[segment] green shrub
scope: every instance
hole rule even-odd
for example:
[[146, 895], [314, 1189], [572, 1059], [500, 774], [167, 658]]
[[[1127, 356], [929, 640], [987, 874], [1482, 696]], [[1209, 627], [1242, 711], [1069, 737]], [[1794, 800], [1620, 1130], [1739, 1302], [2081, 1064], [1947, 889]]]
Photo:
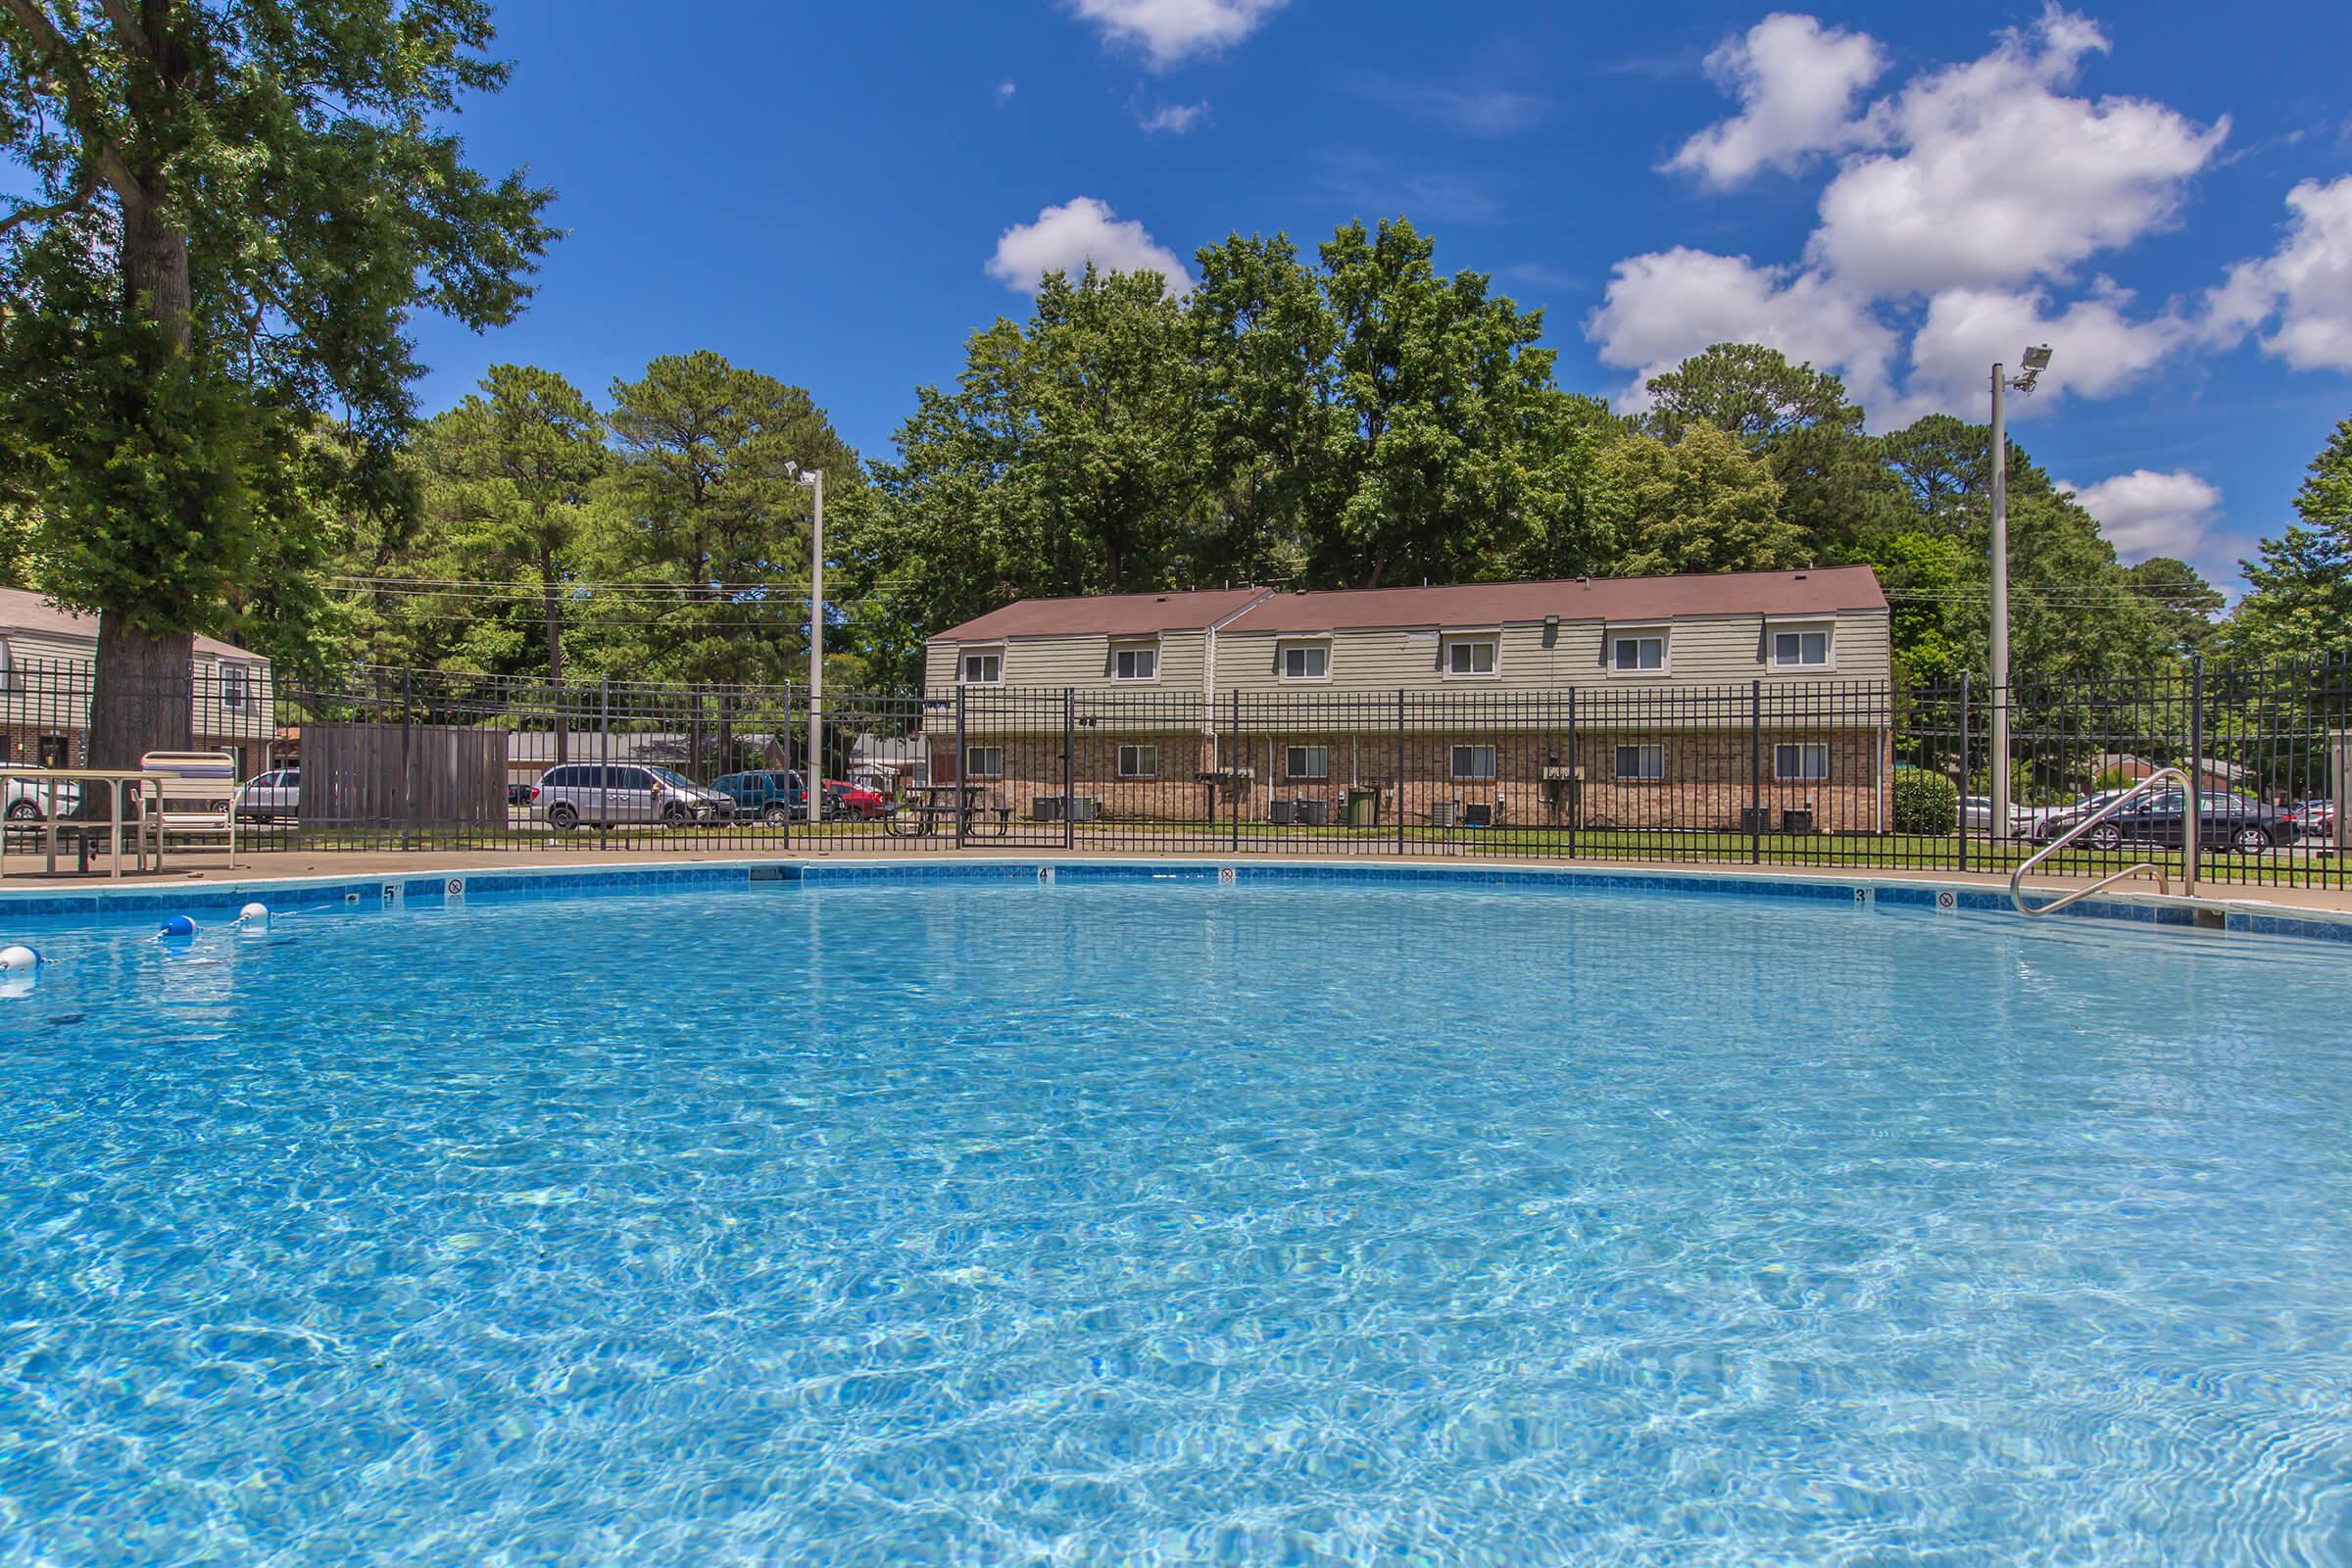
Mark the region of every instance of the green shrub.
[[1959, 794], [1954, 782], [1940, 774], [1919, 770], [1901, 770], [1893, 779], [1893, 826], [1898, 834], [1939, 836], [1952, 833], [1958, 825]]

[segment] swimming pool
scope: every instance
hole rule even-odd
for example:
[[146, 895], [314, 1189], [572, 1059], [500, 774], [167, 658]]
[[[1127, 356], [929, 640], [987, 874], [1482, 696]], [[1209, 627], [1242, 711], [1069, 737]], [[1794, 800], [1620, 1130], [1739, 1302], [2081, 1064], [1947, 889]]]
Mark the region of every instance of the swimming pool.
[[0, 1560], [14, 1563], [1519, 1562], [2277, 1562], [2339, 1560], [2352, 1546], [2352, 1092], [2342, 952], [2286, 942], [1774, 899], [1464, 886], [939, 883], [908, 879], [290, 915], [266, 938], [212, 927], [174, 947], [141, 924], [57, 926], [33, 994], [0, 1004]]

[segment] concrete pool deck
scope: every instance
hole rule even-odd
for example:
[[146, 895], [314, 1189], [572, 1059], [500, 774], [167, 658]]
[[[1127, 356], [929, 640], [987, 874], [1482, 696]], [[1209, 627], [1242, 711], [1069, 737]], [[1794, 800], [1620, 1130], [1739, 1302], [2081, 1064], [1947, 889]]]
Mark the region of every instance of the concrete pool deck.
[[[1249, 865], [1401, 866], [1546, 870], [1569, 874], [1679, 877], [2007, 891], [2007, 873], [1867, 866], [1812, 866], [1681, 860], [1573, 859], [1496, 855], [1428, 856], [1184, 852], [1074, 852], [1033, 847], [878, 851], [862, 845], [761, 850], [723, 848], [609, 850], [587, 854], [511, 848], [473, 851], [272, 851], [241, 856], [233, 868], [220, 850], [180, 851], [167, 870], [111, 879], [102, 871], [52, 876], [12, 872], [0, 881], [0, 900], [10, 893], [100, 895], [110, 889], [138, 890], [327, 878], [424, 877], [502, 871], [584, 871], [706, 863], [882, 863], [909, 865], [962, 861], [1158, 861]], [[2118, 883], [2105, 898], [2207, 911], [2215, 915], [2272, 913], [2352, 921], [2352, 888], [2316, 888], [2205, 882], [2198, 896], [2160, 895], [2153, 880]], [[2085, 885], [2087, 879], [2035, 876], [2027, 886], [2046, 899]]]

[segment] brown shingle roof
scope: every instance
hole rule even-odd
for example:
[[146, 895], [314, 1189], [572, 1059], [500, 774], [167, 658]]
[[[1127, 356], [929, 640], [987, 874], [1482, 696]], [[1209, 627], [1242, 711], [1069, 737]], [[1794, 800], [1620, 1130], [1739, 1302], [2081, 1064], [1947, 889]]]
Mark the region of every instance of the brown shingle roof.
[[1886, 608], [1886, 598], [1869, 566], [1845, 566], [1795, 571], [1700, 574], [1656, 577], [1473, 584], [1277, 595], [1252, 608], [1222, 629], [1227, 634], [1322, 632], [1348, 628], [1479, 626], [1542, 620], [1555, 615], [1564, 620], [1638, 621], [1687, 616], [1744, 614], [1786, 616]]
[[1030, 636], [1074, 635], [1145, 636], [1166, 631], [1203, 629], [1267, 595], [1268, 590], [1255, 587], [1225, 590], [1021, 600], [934, 635], [933, 640], [974, 641]]
[[[98, 616], [61, 609], [37, 593], [24, 590], [0, 588], [0, 636], [15, 631], [89, 642], [94, 653], [99, 624]], [[210, 637], [198, 635], [194, 640], [197, 653], [219, 659], [262, 661], [262, 656]]]

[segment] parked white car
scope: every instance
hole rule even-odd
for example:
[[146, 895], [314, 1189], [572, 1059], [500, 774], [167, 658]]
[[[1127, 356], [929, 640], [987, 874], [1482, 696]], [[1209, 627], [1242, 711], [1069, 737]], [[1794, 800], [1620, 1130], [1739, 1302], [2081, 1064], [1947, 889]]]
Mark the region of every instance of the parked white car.
[[[1989, 797], [1972, 797], [1963, 798], [1961, 820], [1964, 830], [1976, 833], [1989, 832], [1992, 822], [1992, 804]], [[2024, 833], [2031, 824], [2031, 814], [2028, 808], [2012, 804], [2010, 810], [2010, 835], [2014, 836]]]
[[53, 807], [64, 814], [71, 815], [77, 809], [80, 799], [79, 786], [70, 782], [56, 783], [12, 778], [6, 781], [4, 814], [9, 822], [44, 821], [52, 812]]
[[234, 813], [239, 821], [262, 822], [298, 817], [300, 808], [300, 768], [285, 768], [258, 775], [239, 788], [234, 799]]

